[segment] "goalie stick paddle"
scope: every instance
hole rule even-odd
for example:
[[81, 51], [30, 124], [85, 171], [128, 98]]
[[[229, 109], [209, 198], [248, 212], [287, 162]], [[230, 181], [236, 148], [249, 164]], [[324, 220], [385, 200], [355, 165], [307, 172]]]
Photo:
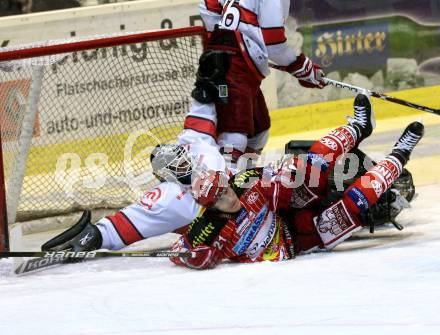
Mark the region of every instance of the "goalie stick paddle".
[[15, 274], [20, 275], [27, 274], [33, 272], [39, 271], [52, 266], [81, 261], [104, 257], [195, 257], [195, 252], [176, 252], [163, 250], [165, 251], [101, 251], [79, 252], [64, 251], [54, 252], [0, 252], [0, 258], [17, 257], [38, 257], [26, 260], [17, 267], [14, 271]]

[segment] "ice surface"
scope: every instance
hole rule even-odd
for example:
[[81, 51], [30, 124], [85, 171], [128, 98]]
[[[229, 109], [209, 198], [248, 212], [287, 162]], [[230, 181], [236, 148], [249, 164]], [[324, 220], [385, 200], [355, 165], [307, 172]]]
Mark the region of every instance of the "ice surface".
[[10, 261], [0, 260], [0, 334], [295, 334], [391, 334], [440, 334], [439, 314], [440, 308], [440, 234], [438, 197], [440, 185], [419, 187], [419, 197], [412, 203], [414, 207], [401, 214], [400, 221], [406, 228], [401, 232], [391, 227], [379, 230], [374, 236], [364, 231], [353, 239], [342, 244], [333, 252], [301, 256], [294, 260], [278, 263], [242, 264], [225, 264], [213, 270], [197, 271], [176, 267], [166, 259], [139, 259], [123, 258], [98, 260], [80, 264], [66, 265], [19, 278], [9, 275]]
[[[144, 334], [239, 334], [282, 334], [367, 335], [388, 334], [411, 335], [440, 334], [440, 258], [440, 187], [438, 169], [440, 162], [439, 130], [438, 118], [430, 122], [425, 118], [426, 135], [414, 153], [409, 168], [415, 178], [419, 197], [411, 203], [413, 207], [399, 215], [399, 222], [406, 227], [402, 232], [388, 226], [372, 235], [365, 231], [340, 245], [332, 252], [298, 257], [294, 260], [278, 263], [240, 264], [225, 264], [213, 270], [197, 271], [176, 267], [166, 259], [113, 258], [61, 266], [28, 276], [16, 277], [9, 274], [12, 262], [8, 260], [0, 260], [0, 334], [50, 334], [88, 335], [103, 334], [133, 335]], [[364, 143], [365, 152], [381, 154], [387, 152], [409, 120], [391, 119], [392, 125], [382, 120], [373, 136]], [[44, 234], [33, 234], [24, 241], [29, 250], [35, 250], [48, 236]], [[172, 242], [176, 235], [169, 235], [144, 243], [152, 248]], [[313, 139], [322, 134], [322, 130], [316, 134], [306, 133], [304, 139]], [[290, 138], [279, 140], [281, 148]]]

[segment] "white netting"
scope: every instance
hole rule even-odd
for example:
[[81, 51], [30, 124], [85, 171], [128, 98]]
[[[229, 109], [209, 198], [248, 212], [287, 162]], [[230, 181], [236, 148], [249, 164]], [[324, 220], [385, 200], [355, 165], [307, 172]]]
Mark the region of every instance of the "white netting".
[[[87, 207], [120, 207], [137, 199], [143, 190], [155, 183], [149, 168], [149, 148], [160, 142], [169, 142], [174, 140], [181, 129], [185, 113], [188, 109], [199, 56], [202, 51], [203, 30], [200, 35], [168, 38], [115, 46], [0, 63], [0, 115], [7, 194], [11, 194], [11, 177], [17, 168], [17, 160], [22, 149], [20, 145], [24, 116], [30, 112], [31, 85], [37, 68], [42, 68], [43, 78], [38, 100], [31, 144], [26, 162], [24, 178], [18, 210], [18, 215], [20, 219], [66, 212]], [[50, 41], [31, 45], [35, 47], [47, 45], [60, 45], [60, 41]], [[95, 36], [80, 40], [96, 40], [110, 36]], [[61, 42], [66, 43], [76, 42], [80, 39], [69, 39]], [[28, 45], [7, 49], [28, 49]]]
[[[84, 36], [76, 38], [63, 39], [49, 40], [8, 46], [1, 49], [1, 53], [12, 51], [37, 48], [51, 46], [59, 46], [76, 42], [93, 41], [97, 41], [101, 39], [105, 39], [126, 36], [130, 36], [136, 34], [144, 34], [153, 32], [158, 30], [146, 30], [148, 31], [128, 32], [119, 32], [106, 35], [103, 34], [90, 36]], [[7, 72], [13, 71], [23, 66], [47, 66], [58, 62], [65, 58], [69, 54], [65, 53], [59, 53], [45, 56], [28, 58], [6, 61], [0, 61], [0, 70]]]

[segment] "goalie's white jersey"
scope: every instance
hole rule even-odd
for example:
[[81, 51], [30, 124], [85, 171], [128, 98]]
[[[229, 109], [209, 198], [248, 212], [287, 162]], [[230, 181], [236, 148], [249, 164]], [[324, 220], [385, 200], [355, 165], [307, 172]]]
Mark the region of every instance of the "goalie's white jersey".
[[178, 137], [178, 143], [187, 147], [187, 148], [199, 166], [204, 170], [209, 170], [226, 172], [226, 166], [224, 157], [220, 154], [219, 147], [216, 140], [217, 136], [216, 131], [217, 117], [214, 103], [208, 104], [203, 104], [196, 101], [193, 101], [185, 119], [184, 129]]
[[289, 14], [290, 0], [200, 0], [199, 6], [202, 18], [208, 30], [212, 31], [217, 23], [221, 29], [225, 29], [237, 31], [237, 36], [239, 40], [240, 48], [247, 62], [255, 71], [259, 78], [263, 78], [269, 74], [268, 59], [279, 65], [286, 66], [290, 64], [296, 60], [296, 53], [287, 43], [285, 35], [285, 23]]
[[190, 193], [175, 183], [164, 182], [151, 189], [142, 196], [139, 203], [130, 205], [110, 216], [100, 219], [96, 224], [102, 235], [103, 239], [102, 248], [113, 250], [118, 250], [130, 244], [146, 238], [160, 235], [174, 231], [191, 223], [199, 214], [203, 207], [196, 203], [196, 202]]
[[[101, 233], [103, 238], [103, 248], [113, 250], [118, 250], [128, 245], [143, 239], [172, 232], [189, 224], [198, 216], [203, 207], [196, 202], [190, 192], [190, 187], [169, 182], [163, 182], [149, 190], [142, 196], [138, 203], [130, 205], [119, 211], [114, 215], [103, 218], [97, 222], [97, 226]], [[197, 164], [202, 166], [206, 161], [210, 168], [219, 171], [225, 171], [225, 163], [216, 146], [197, 138], [194, 142], [187, 145], [192, 155], [196, 156]], [[195, 135], [190, 131], [185, 131], [187, 135]], [[205, 165], [204, 169], [208, 169]]]
[[[198, 216], [202, 208], [191, 195], [189, 187], [173, 183], [163, 182], [147, 191], [141, 198], [138, 203], [130, 205], [113, 215], [99, 220], [96, 224], [103, 237], [103, 248], [117, 250], [143, 239], [172, 232], [189, 224]], [[184, 129], [178, 137], [178, 143], [185, 146], [193, 157], [198, 169], [220, 171], [227, 172], [224, 158], [220, 153], [215, 137], [216, 117], [214, 104], [200, 104], [194, 100], [187, 115], [187, 120], [193, 118], [198, 119], [197, 127]]]

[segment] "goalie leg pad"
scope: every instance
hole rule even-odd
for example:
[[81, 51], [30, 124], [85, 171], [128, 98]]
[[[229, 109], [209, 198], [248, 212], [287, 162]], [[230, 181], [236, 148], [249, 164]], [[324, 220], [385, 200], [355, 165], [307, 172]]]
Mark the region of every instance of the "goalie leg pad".
[[320, 215], [314, 218], [314, 224], [326, 249], [331, 249], [349, 237], [355, 232], [361, 229], [361, 226], [357, 218], [349, 212], [343, 200], [340, 200], [323, 211]]

